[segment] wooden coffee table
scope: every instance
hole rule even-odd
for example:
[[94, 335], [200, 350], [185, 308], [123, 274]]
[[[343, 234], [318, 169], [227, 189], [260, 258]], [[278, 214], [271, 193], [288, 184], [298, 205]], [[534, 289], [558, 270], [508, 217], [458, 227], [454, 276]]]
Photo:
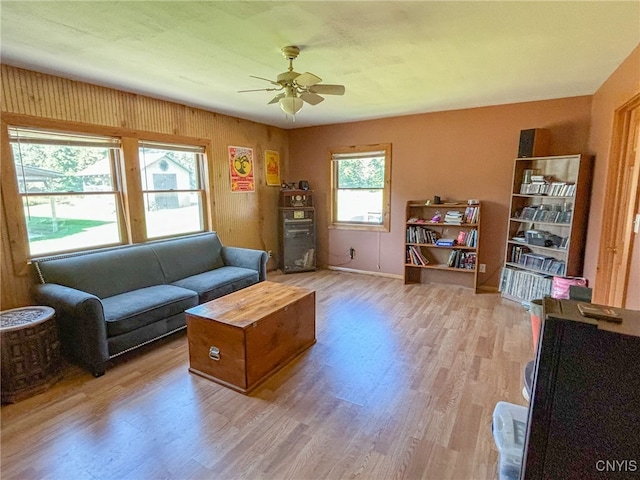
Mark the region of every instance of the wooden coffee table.
[[186, 315], [190, 365], [189, 371], [235, 390], [247, 394], [305, 350], [315, 343], [315, 292], [299, 287], [264, 281], [185, 311]]

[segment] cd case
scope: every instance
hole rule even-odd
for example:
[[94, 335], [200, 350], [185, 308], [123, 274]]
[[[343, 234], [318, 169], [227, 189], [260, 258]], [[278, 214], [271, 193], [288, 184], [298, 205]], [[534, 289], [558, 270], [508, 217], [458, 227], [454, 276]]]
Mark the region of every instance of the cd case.
[[583, 303], [579, 303], [577, 306], [582, 316], [617, 323], [621, 323], [622, 319], [620, 315], [612, 308], [609, 307]]

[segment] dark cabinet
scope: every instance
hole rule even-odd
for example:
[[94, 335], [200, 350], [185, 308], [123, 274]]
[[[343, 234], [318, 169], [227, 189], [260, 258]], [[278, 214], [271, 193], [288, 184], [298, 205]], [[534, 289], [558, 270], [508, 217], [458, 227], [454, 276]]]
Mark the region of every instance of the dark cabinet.
[[544, 320], [536, 359], [535, 378], [530, 406], [521, 479], [593, 479], [638, 478], [640, 474], [640, 311], [613, 309], [622, 319], [621, 323], [590, 319], [581, 315], [576, 301], [551, 299], [547, 297], [544, 301]]

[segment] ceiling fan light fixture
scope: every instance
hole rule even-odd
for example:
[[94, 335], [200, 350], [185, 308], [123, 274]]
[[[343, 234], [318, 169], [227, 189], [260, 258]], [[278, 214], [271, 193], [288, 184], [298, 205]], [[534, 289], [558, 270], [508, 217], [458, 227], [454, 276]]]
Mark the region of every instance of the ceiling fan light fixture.
[[281, 92], [271, 99], [267, 105], [279, 103], [281, 110], [286, 114], [291, 116], [294, 122], [296, 113], [300, 111], [304, 103], [316, 105], [325, 99], [319, 94], [338, 95], [343, 95], [345, 91], [344, 85], [332, 85], [322, 84], [322, 78], [314, 74], [307, 72], [301, 74], [293, 70], [293, 60], [297, 58], [300, 52], [300, 48], [296, 46], [286, 46], [281, 49], [284, 56], [289, 62], [288, 71], [278, 74], [276, 81], [262, 77], [250, 75], [250, 77], [265, 81], [274, 86], [261, 89], [242, 90], [239, 92], [266, 91], [277, 91]]
[[287, 96], [280, 99], [279, 101], [281, 109], [287, 114], [294, 115], [301, 109], [303, 105], [303, 101], [299, 97], [295, 96]]

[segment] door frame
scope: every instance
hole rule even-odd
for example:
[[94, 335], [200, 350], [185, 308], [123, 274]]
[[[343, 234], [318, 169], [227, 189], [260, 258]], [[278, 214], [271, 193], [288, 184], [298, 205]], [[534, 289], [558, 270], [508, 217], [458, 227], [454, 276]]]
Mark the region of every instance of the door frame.
[[593, 295], [594, 302], [617, 307], [624, 307], [626, 301], [632, 249], [634, 237], [633, 222], [640, 200], [639, 178], [640, 174], [640, 132], [640, 93], [615, 111], [612, 142], [607, 175], [601, 235], [598, 257], [598, 264]]

